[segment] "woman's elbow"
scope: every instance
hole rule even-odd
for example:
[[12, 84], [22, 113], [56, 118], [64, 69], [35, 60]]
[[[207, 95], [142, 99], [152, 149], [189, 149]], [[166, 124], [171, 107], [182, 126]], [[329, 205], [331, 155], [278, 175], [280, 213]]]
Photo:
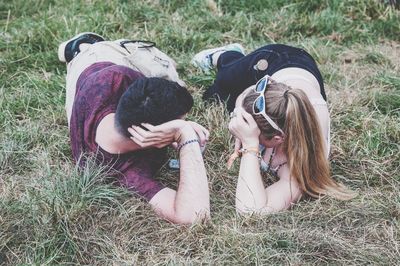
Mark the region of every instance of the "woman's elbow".
[[236, 205], [236, 212], [238, 215], [245, 216], [250, 216], [254, 214], [258, 214], [260, 213], [260, 209], [256, 209], [254, 208], [248, 207], [241, 205]]

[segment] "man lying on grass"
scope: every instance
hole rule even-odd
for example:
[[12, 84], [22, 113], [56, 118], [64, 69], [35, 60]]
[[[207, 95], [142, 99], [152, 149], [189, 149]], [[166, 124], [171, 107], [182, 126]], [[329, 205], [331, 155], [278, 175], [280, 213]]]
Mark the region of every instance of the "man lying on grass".
[[[66, 104], [72, 151], [75, 160], [83, 167], [82, 154], [94, 153], [98, 162], [110, 166], [118, 183], [149, 201], [157, 214], [170, 221], [177, 223], [188, 224], [206, 218], [210, 215], [208, 183], [200, 147], [208, 140], [209, 132], [199, 124], [183, 119], [193, 105], [192, 97], [178, 77], [173, 60], [155, 48], [154, 44], [124, 40], [112, 41], [105, 41], [103, 37], [93, 33], [82, 33], [59, 45], [58, 53], [60, 61], [67, 63], [66, 89], [67, 93]], [[152, 178], [165, 162], [167, 146], [172, 144], [177, 148], [180, 158], [180, 179], [177, 191], [163, 186]]]

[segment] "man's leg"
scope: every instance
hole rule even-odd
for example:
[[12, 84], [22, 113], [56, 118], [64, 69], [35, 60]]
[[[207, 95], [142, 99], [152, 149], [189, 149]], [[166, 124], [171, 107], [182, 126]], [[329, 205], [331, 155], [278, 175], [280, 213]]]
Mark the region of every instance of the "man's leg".
[[154, 77], [163, 78], [172, 81], [176, 82], [182, 86], [186, 86], [184, 82], [180, 79], [176, 69], [176, 62], [171, 58], [163, 52], [156, 47], [154, 42], [146, 41], [139, 41], [122, 39], [115, 42], [129, 52], [129, 55], [124, 58], [125, 63], [134, 66], [140, 72], [147, 77]]
[[76, 89], [76, 84], [79, 77], [82, 72], [89, 66], [98, 62], [111, 62], [120, 65], [124, 65], [136, 70], [135, 67], [126, 60], [123, 59], [128, 56], [129, 52], [124, 49], [118, 44], [114, 42], [108, 41], [102, 41], [91, 44], [89, 43], [81, 43], [79, 46], [79, 53], [67, 64], [66, 87], [66, 102], [65, 106], [67, 114], [68, 121], [69, 123], [72, 110], [73, 102], [75, 97]]
[[[66, 101], [66, 109], [68, 120], [70, 120], [71, 112], [76, 90], [76, 84], [79, 77], [84, 70], [91, 65], [98, 62], [110, 62], [119, 65], [125, 66], [140, 72], [146, 76], [151, 77], [158, 77], [177, 82], [182, 85], [185, 85], [183, 81], [179, 79], [179, 77], [175, 67], [176, 63], [169, 57], [157, 49], [150, 50], [145, 48], [144, 49], [140, 48], [142, 44], [134, 42], [129, 42], [124, 45], [121, 45], [121, 41], [128, 41], [124, 39], [114, 41], [104, 41], [93, 43], [94, 44], [83, 43], [79, 45], [80, 52], [67, 64], [67, 69], [66, 86], [67, 90]], [[168, 62], [167, 66], [162, 62]]]
[[95, 33], [91, 32], [84, 32], [76, 35], [70, 39], [60, 44], [58, 48], [58, 57], [61, 62], [68, 63], [78, 54], [80, 53], [80, 45], [83, 44], [92, 44], [98, 42], [105, 41], [104, 37]]

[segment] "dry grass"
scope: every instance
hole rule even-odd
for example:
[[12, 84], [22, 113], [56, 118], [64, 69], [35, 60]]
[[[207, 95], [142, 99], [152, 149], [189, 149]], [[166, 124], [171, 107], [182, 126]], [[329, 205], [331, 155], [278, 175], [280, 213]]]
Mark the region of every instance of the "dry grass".
[[[73, 264], [91, 265], [174, 264], [295, 264], [364, 264], [400, 265], [400, 75], [400, 13], [377, 0], [325, 1], [239, 1], [119, 1], [76, 0], [64, 3], [45, 0], [36, 2], [15, 0], [0, 2], [0, 265], [36, 265]], [[57, 62], [56, 51], [58, 43], [80, 31], [95, 31], [111, 39], [125, 37], [155, 40], [160, 48], [176, 59], [180, 66], [179, 70], [197, 101], [189, 117], [207, 126], [212, 132], [211, 139], [204, 156], [211, 190], [212, 218], [210, 222], [189, 227], [173, 225], [156, 217], [148, 205], [121, 189], [108, 185], [106, 176], [93, 166], [82, 172], [76, 169], [71, 157], [67, 125], [63, 108], [65, 67]], [[243, 44], [248, 51], [268, 42], [281, 42], [303, 47], [316, 58], [324, 75], [332, 118], [332, 148], [331, 161], [333, 177], [359, 193], [355, 200], [340, 202], [325, 197], [318, 200], [303, 200], [290, 210], [272, 216], [241, 218], [234, 211], [235, 190], [238, 166], [227, 172], [226, 161], [233, 143], [226, 128], [228, 117], [222, 106], [205, 106], [201, 101], [201, 93], [213, 78], [199, 72], [188, 63], [192, 55], [200, 49], [235, 41]], [[158, 175], [162, 182], [173, 187], [177, 184], [178, 174], [165, 168]]]

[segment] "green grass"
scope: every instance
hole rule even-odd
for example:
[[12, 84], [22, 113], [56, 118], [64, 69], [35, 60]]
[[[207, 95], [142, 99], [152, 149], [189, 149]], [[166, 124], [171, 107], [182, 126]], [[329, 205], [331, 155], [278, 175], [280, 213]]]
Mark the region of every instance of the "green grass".
[[[323, 1], [311, 0], [246, 1], [242, 0], [102, 1], [53, 1], [49, 0], [31, 1], [0, 1], [0, 265], [41, 265], [70, 264], [74, 265], [193, 264], [369, 264], [400, 265], [400, 146], [400, 11], [379, 0]], [[189, 117], [209, 127], [212, 135], [205, 156], [211, 192], [212, 221], [190, 227], [173, 225], [156, 217], [147, 205], [123, 190], [109, 184], [110, 179], [93, 165], [82, 171], [77, 170], [71, 156], [67, 123], [64, 111], [65, 66], [58, 62], [56, 54], [58, 43], [82, 31], [94, 31], [110, 39], [128, 38], [153, 40], [164, 51], [172, 56], [179, 64], [179, 71], [195, 98], [195, 105]], [[286, 43], [302, 47], [314, 56], [324, 76], [332, 118], [332, 141], [331, 164], [333, 177], [359, 193], [355, 199], [345, 203], [326, 198], [302, 201], [290, 210], [272, 216], [243, 218], [236, 215], [234, 205], [238, 165], [228, 172], [224, 166], [231, 151], [232, 141], [226, 127], [229, 118], [222, 106], [205, 106], [201, 101], [201, 92], [213, 81], [213, 75], [202, 74], [188, 63], [197, 50], [239, 41], [249, 51], [263, 44], [274, 42]], [[158, 175], [162, 182], [173, 187], [177, 185], [177, 173], [164, 168]]]

